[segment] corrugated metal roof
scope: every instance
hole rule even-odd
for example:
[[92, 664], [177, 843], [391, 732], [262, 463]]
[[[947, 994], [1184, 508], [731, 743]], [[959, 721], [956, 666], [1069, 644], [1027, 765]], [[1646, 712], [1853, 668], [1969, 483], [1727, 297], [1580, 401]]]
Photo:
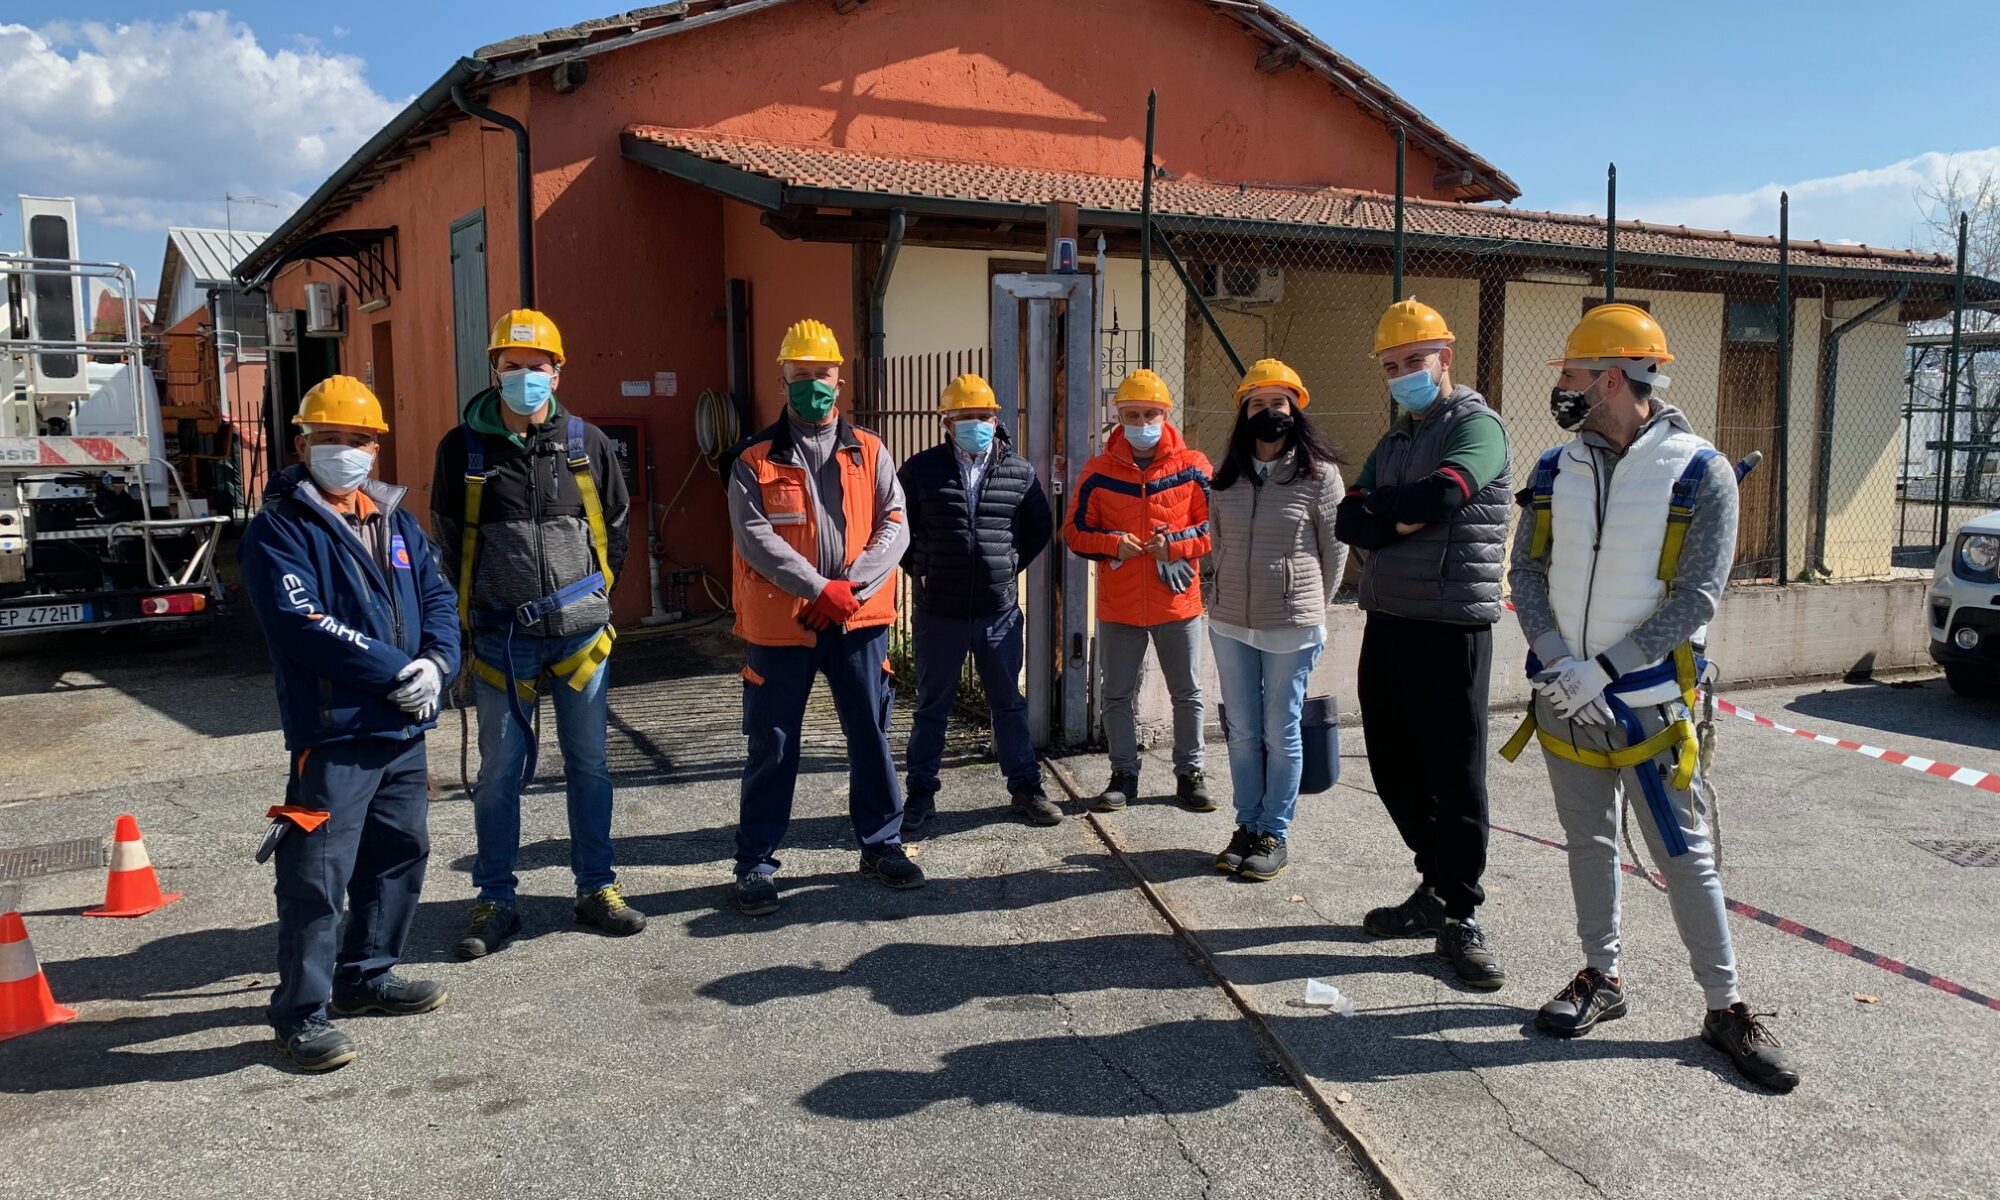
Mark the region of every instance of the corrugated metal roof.
[[269, 232], [232, 231], [191, 227], [173, 227], [168, 230], [170, 247], [176, 251], [198, 285], [205, 288], [231, 285], [233, 269], [269, 236]]

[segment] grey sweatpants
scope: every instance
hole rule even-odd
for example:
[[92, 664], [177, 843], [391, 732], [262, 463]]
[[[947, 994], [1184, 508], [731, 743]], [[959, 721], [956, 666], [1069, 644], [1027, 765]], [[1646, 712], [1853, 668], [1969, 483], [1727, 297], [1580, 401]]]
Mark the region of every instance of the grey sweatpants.
[[[1682, 855], [1670, 857], [1637, 773], [1671, 763], [1671, 752], [1648, 763], [1619, 771], [1583, 766], [1544, 749], [1557, 809], [1567, 842], [1569, 871], [1577, 916], [1577, 929], [1587, 964], [1610, 976], [1618, 974], [1621, 945], [1619, 928], [1621, 872], [1618, 840], [1622, 796], [1630, 794], [1633, 820], [1638, 823], [1653, 864], [1665, 879], [1672, 915], [1710, 1009], [1724, 1008], [1740, 1000], [1733, 947], [1708, 824], [1695, 804], [1692, 789], [1679, 791], [1664, 777], [1665, 792], [1688, 848]], [[1534, 710], [1539, 727], [1581, 748], [1604, 752], [1628, 745], [1623, 728], [1566, 722], [1538, 695]], [[1635, 709], [1648, 738], [1663, 728], [1682, 708], [1678, 704]]]
[[1098, 631], [1103, 719], [1113, 772], [1138, 774], [1141, 767], [1133, 705], [1148, 641], [1156, 651], [1172, 703], [1174, 739], [1173, 756], [1176, 775], [1202, 769], [1204, 708], [1201, 687], [1201, 650], [1204, 618], [1199, 616], [1147, 627], [1100, 621]]

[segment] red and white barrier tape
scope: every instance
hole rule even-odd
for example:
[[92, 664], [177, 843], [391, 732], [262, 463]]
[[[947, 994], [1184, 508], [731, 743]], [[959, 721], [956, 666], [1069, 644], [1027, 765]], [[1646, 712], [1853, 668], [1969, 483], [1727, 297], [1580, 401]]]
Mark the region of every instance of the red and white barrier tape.
[[1850, 751], [1980, 790], [2000, 794], [2000, 774], [1965, 767], [1792, 727], [1744, 709], [1729, 701], [1717, 698], [1715, 703], [1718, 710], [1765, 727]]

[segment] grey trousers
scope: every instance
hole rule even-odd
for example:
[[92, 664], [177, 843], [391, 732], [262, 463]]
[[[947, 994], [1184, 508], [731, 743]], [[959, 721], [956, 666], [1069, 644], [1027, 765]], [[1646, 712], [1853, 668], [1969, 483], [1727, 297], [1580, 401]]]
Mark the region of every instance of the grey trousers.
[[1155, 651], [1172, 701], [1174, 739], [1173, 756], [1176, 775], [1202, 769], [1204, 707], [1201, 686], [1201, 653], [1204, 619], [1200, 616], [1152, 626], [1136, 626], [1100, 621], [1098, 631], [1103, 719], [1113, 772], [1139, 774], [1140, 764], [1133, 702], [1149, 640]]
[[[1617, 771], [1591, 767], [1565, 760], [1544, 748], [1557, 810], [1565, 835], [1578, 932], [1587, 965], [1611, 976], [1619, 973], [1621, 881], [1619, 835], [1622, 796], [1631, 795], [1633, 820], [1638, 823], [1654, 866], [1665, 879], [1672, 915], [1709, 1009], [1725, 1008], [1741, 999], [1723, 889], [1716, 869], [1709, 825], [1694, 801], [1692, 789], [1675, 791], [1669, 778], [1662, 779], [1665, 793], [1688, 849], [1671, 858], [1637, 773], [1673, 761], [1670, 752], [1640, 766]], [[1628, 745], [1623, 728], [1564, 722], [1539, 695], [1534, 710], [1539, 727], [1581, 748], [1604, 752]], [[1633, 710], [1650, 738], [1683, 710], [1677, 702], [1670, 706], [1643, 706]]]

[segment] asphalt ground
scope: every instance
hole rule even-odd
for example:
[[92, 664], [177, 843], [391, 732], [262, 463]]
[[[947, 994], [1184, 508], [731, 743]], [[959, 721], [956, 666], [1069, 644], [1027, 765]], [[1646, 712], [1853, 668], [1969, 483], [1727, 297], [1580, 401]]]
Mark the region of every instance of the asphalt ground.
[[620, 788], [615, 830], [622, 883], [652, 925], [635, 939], [612, 941], [573, 925], [558, 755], [546, 728], [542, 775], [525, 801], [521, 939], [472, 965], [449, 954], [470, 901], [471, 809], [459, 787], [456, 715], [433, 738], [433, 859], [405, 970], [447, 984], [449, 1003], [423, 1017], [350, 1019], [362, 1058], [327, 1076], [291, 1071], [261, 1021], [275, 966], [270, 870], [250, 860], [286, 771], [260, 639], [239, 616], [195, 648], [138, 648], [125, 639], [49, 637], [0, 642], [0, 850], [109, 835], [117, 813], [136, 812], [163, 883], [186, 898], [137, 921], [82, 918], [103, 892], [101, 869], [38, 875], [12, 882], [52, 990], [80, 1019], [0, 1046], [0, 1197], [482, 1197], [557, 1196], [986, 1197], [1376, 1196], [1375, 1185], [1084, 822], [1034, 830], [1006, 818], [1002, 783], [973, 738], [947, 758], [946, 812], [921, 848], [931, 885], [901, 894], [860, 878], [845, 814], [845, 760], [829, 709], [812, 713], [779, 916], [747, 920], [726, 905], [742, 738], [734, 653], [716, 631], [622, 639], [613, 666], [611, 753]]
[[[1162, 747], [1150, 751], [1142, 783], [1148, 801], [1096, 821], [1324, 1095], [1353, 1097], [1336, 1111], [1406, 1192], [1429, 1196], [1989, 1197], [2000, 1194], [1999, 1103], [2000, 1011], [1926, 982], [1928, 976], [2000, 998], [2000, 869], [1957, 865], [1917, 842], [1960, 842], [2000, 866], [2000, 796], [1721, 715], [1718, 764], [1725, 890], [1747, 912], [1730, 918], [1747, 999], [1797, 1057], [1805, 1082], [1789, 1096], [1752, 1086], [1697, 1036], [1703, 1005], [1664, 901], [1642, 878], [1624, 878], [1624, 973], [1633, 1014], [1572, 1042], [1536, 1033], [1532, 1014], [1581, 966], [1561, 833], [1538, 756], [1492, 764], [1492, 851], [1481, 917], [1510, 975], [1505, 989], [1485, 994], [1461, 987], [1427, 941], [1373, 941], [1358, 928], [1367, 908], [1400, 900], [1415, 883], [1408, 853], [1373, 793], [1359, 729], [1343, 729], [1343, 782], [1330, 793], [1305, 798], [1291, 837], [1291, 869], [1267, 885], [1220, 875], [1211, 864], [1233, 827], [1224, 750], [1211, 732], [1210, 776], [1223, 810], [1191, 815], [1173, 804], [1171, 764]], [[1937, 680], [1759, 689], [1724, 696], [1783, 724], [2000, 773], [2000, 704], [1964, 700]], [[1301, 1007], [1305, 977], [1328, 979], [1357, 1001], [1353, 1018]], [[1063, 760], [1085, 793], [1101, 787], [1108, 768], [1098, 755]], [[1519, 718], [1496, 713], [1491, 732], [1496, 747]]]

